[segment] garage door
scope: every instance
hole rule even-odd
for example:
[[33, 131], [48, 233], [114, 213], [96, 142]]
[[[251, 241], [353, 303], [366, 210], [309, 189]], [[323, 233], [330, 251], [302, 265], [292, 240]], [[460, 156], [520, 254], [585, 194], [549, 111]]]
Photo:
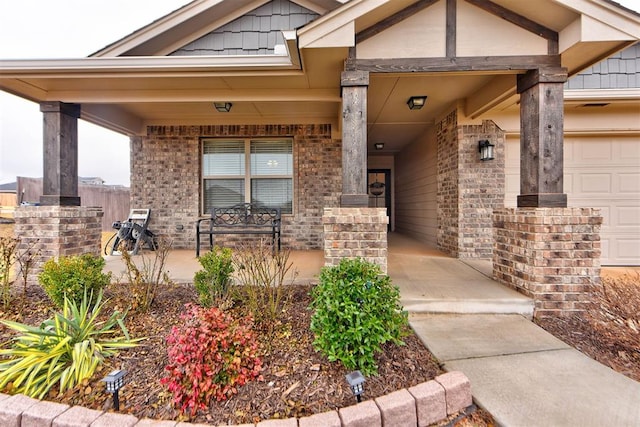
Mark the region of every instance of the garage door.
[[[636, 137], [617, 136], [613, 137], [590, 137], [572, 136], [565, 139], [564, 163], [564, 190], [567, 194], [569, 207], [592, 207], [602, 209], [603, 225], [601, 229], [602, 251], [601, 265], [640, 265], [640, 140]], [[519, 140], [515, 137], [507, 138], [506, 161], [506, 191], [505, 206], [511, 207], [516, 206], [516, 198], [519, 193]]]

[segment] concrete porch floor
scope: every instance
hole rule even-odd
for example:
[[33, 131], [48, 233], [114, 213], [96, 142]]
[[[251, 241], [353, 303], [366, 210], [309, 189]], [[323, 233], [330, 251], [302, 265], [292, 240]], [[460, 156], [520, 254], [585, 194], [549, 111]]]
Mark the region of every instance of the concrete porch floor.
[[[530, 299], [491, 280], [491, 262], [478, 260], [463, 261], [452, 258], [437, 250], [411, 238], [397, 233], [388, 233], [388, 272], [394, 284], [400, 288], [402, 303], [407, 310], [414, 313], [428, 312], [435, 313], [498, 313], [521, 314], [531, 318], [533, 305]], [[316, 283], [321, 269], [324, 263], [324, 253], [322, 250], [292, 251], [289, 259], [298, 275], [290, 278], [297, 284]], [[178, 283], [192, 283], [195, 272], [201, 269], [194, 250], [171, 250], [165, 267], [171, 279]], [[120, 256], [106, 256], [106, 270], [112, 272], [115, 280], [126, 274], [125, 266]], [[134, 262], [141, 263], [143, 259], [153, 260], [155, 253], [145, 249], [140, 251], [134, 258]]]

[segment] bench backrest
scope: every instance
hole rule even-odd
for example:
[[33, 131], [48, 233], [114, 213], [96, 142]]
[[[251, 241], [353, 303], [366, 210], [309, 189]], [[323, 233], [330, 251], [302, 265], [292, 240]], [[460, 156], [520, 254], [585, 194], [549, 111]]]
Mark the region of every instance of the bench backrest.
[[280, 223], [281, 218], [281, 213], [280, 208], [266, 207], [249, 203], [245, 203], [227, 207], [214, 207], [211, 212], [212, 226], [269, 226]]

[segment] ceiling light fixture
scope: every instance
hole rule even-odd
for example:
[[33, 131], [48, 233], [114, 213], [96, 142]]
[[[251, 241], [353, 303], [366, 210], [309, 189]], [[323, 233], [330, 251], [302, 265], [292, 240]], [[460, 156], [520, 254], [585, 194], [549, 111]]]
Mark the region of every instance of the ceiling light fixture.
[[215, 109], [219, 112], [229, 112], [232, 106], [232, 103], [230, 102], [213, 102]]
[[407, 102], [407, 104], [411, 110], [418, 110], [420, 109], [426, 104], [427, 96], [411, 96]]

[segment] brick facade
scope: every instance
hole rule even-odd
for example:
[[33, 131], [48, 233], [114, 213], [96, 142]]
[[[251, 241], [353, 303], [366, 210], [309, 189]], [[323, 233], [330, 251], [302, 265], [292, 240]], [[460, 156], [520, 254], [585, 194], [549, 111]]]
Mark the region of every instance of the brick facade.
[[[206, 137], [291, 137], [294, 143], [294, 214], [283, 216], [282, 239], [283, 247], [294, 250], [322, 249], [322, 216], [324, 207], [338, 206], [341, 189], [341, 142], [331, 139], [331, 125], [230, 125], [226, 126], [153, 126], [148, 128], [147, 137], [132, 137], [131, 170], [131, 208], [151, 208], [150, 230], [167, 237], [172, 243], [173, 248], [195, 248], [195, 223], [201, 216], [201, 178], [200, 139]], [[223, 244], [238, 240], [259, 239], [259, 236], [218, 236], [217, 241]]]
[[103, 213], [101, 208], [66, 206], [21, 206], [16, 209], [14, 214], [15, 222], [15, 235], [20, 237], [21, 241], [18, 249], [22, 251], [31, 249], [39, 251], [39, 257], [35, 260], [28, 282], [37, 283], [37, 275], [41, 270], [42, 265], [49, 259], [64, 256], [78, 255], [88, 253], [98, 256], [101, 254], [101, 224]]
[[325, 266], [331, 266], [338, 265], [343, 258], [362, 258], [380, 266], [383, 273], [387, 273], [387, 231], [388, 219], [386, 208], [325, 208], [323, 217], [324, 231]]
[[493, 276], [502, 283], [534, 299], [534, 318], [560, 316], [584, 310], [591, 304], [590, 294], [594, 286], [600, 285], [600, 257], [601, 249], [599, 232], [602, 222], [599, 209], [590, 208], [506, 208], [495, 211], [493, 218], [495, 231], [495, 245], [493, 259]]
[[[505, 160], [505, 143], [504, 132], [491, 121], [486, 120], [480, 125], [457, 125], [457, 111], [453, 111], [437, 124], [437, 165], [438, 171], [437, 184], [438, 227], [437, 242], [439, 249], [452, 256], [459, 258], [474, 258], [491, 259], [493, 246], [492, 215], [494, 209], [503, 207], [505, 184], [504, 164]], [[488, 139], [494, 146], [494, 160], [484, 161], [479, 160], [478, 141]]]

